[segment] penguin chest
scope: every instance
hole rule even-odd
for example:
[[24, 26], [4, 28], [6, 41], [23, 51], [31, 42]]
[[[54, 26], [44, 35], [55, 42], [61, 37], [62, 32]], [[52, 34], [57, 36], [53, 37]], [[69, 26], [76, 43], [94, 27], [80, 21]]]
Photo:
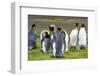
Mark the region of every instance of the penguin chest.
[[75, 30], [71, 32], [70, 37], [70, 44], [74, 46], [76, 45], [77, 41], [78, 32], [79, 31]]
[[80, 29], [79, 34], [79, 45], [86, 45], [86, 33], [85, 29]]

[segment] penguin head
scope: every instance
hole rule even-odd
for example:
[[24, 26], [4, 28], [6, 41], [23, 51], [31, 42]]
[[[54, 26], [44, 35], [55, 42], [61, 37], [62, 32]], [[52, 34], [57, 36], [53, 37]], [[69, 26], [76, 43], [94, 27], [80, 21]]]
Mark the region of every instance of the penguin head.
[[50, 25], [49, 24], [49, 29], [52, 33], [54, 31], [56, 27], [55, 26], [54, 24]]
[[33, 30], [36, 26], [36, 24], [33, 24], [32, 27]]
[[45, 35], [48, 35], [48, 32], [45, 32]]
[[59, 31], [62, 31], [62, 27], [57, 27], [58, 32]]
[[75, 23], [75, 27], [77, 27], [78, 29], [79, 23]]
[[50, 38], [50, 34], [46, 31], [45, 32], [45, 36], [46, 38]]
[[85, 27], [85, 25], [83, 24], [81, 24], [81, 27]]
[[36, 24], [33, 24], [32, 27], [36, 27]]

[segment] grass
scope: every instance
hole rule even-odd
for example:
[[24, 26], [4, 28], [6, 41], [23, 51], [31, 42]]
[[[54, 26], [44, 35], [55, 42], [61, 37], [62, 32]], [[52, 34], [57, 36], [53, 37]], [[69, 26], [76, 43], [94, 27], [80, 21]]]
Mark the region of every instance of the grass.
[[74, 50], [70, 48], [69, 49], [66, 53], [65, 52], [63, 56], [65, 57], [61, 58], [56, 58], [50, 57], [54, 54], [52, 53], [44, 53], [40, 51], [41, 43], [40, 45], [40, 41], [41, 40], [37, 39], [37, 48], [36, 49], [32, 49], [32, 50], [28, 52], [28, 59], [29, 61], [38, 60], [49, 60], [62, 59], [77, 59], [88, 58], [88, 50], [87, 49], [81, 50], [78, 48], [75, 50]]

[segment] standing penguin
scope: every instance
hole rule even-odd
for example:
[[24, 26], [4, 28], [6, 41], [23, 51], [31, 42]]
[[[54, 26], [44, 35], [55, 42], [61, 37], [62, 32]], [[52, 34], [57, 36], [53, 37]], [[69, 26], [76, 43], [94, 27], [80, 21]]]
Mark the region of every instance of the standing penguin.
[[53, 56], [57, 58], [63, 57], [62, 56], [62, 51], [63, 37], [61, 31], [55, 27], [55, 24], [53, 27], [49, 26], [50, 31], [52, 32], [52, 37], [53, 35], [52, 39], [53, 51]]
[[81, 27], [79, 33], [79, 43], [80, 49], [84, 49], [86, 46], [86, 31], [84, 26], [86, 25], [82, 24], [81, 23]]
[[49, 31], [45, 30], [43, 31], [42, 31], [40, 35], [41, 45], [41, 51], [43, 51], [45, 53], [49, 52], [50, 44], [50, 35]]
[[60, 27], [58, 27], [58, 30], [61, 31], [63, 39], [62, 50], [62, 54], [63, 54], [68, 51], [68, 42], [69, 38], [67, 32]]
[[31, 50], [32, 48], [36, 48], [36, 33], [35, 29], [36, 25], [34, 23], [28, 33], [28, 50]]
[[70, 36], [70, 44], [71, 48], [77, 49], [76, 48], [78, 37], [78, 25], [80, 24], [76, 23], [75, 24], [75, 28], [71, 31]]
[[49, 25], [50, 35], [50, 47], [52, 51], [54, 56], [55, 56], [56, 51], [56, 47], [55, 49], [56, 45], [54, 37], [54, 33], [57, 29], [55, 25], [54, 24], [50, 24], [52, 25]]

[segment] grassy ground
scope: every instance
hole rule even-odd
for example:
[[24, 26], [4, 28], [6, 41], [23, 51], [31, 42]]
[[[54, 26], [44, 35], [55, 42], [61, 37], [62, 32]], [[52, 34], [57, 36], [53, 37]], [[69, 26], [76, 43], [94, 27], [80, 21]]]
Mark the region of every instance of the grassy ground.
[[65, 57], [61, 58], [56, 58], [50, 57], [54, 54], [50, 53], [44, 53], [40, 51], [40, 47], [41, 47], [39, 39], [37, 39], [38, 44], [37, 42], [37, 48], [36, 49], [32, 49], [32, 50], [28, 52], [28, 59], [29, 61], [36, 60], [49, 60], [62, 59], [75, 59], [88, 58], [88, 50], [87, 49], [83, 50], [81, 50], [78, 48], [75, 50], [74, 50], [70, 48], [68, 51], [69, 52], [66, 52], [63, 56]]

